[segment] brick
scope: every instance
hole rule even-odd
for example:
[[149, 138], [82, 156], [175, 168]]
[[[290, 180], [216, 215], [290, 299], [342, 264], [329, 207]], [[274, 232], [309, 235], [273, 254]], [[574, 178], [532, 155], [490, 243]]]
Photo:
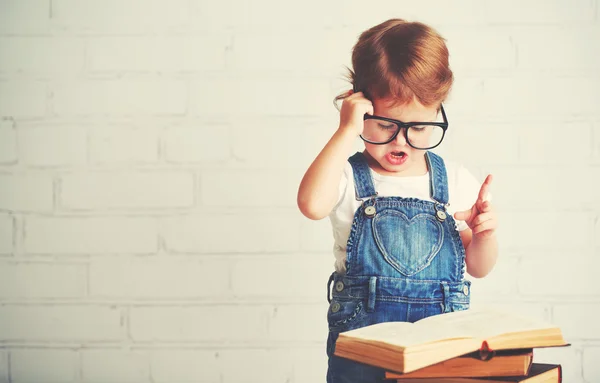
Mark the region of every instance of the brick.
[[17, 263], [9, 261], [0, 263], [0, 298], [14, 299], [15, 298], [59, 298], [82, 297], [86, 295], [87, 285], [87, 265], [81, 264], [47, 263], [29, 262]]
[[46, 102], [47, 84], [38, 81], [18, 80], [0, 81], [0, 115], [16, 117], [39, 117], [46, 115]]
[[[600, 325], [594, 316], [600, 314], [600, 309], [598, 305], [590, 304], [563, 304], [554, 306], [553, 315], [554, 321], [561, 329], [566, 339], [573, 340], [577, 339], [584, 340], [596, 340], [600, 339]], [[593, 282], [588, 282], [588, 286], [593, 286]], [[571, 283], [577, 282], [570, 277]], [[574, 290], [572, 294], [577, 294]]]
[[207, 163], [224, 162], [231, 159], [231, 139], [236, 137], [232, 136], [229, 125], [214, 123], [216, 124], [198, 122], [197, 126], [174, 127], [164, 131], [163, 135], [164, 145], [164, 155], [167, 162], [176, 163]]
[[52, 20], [55, 27], [63, 30], [83, 33], [124, 34], [135, 34], [145, 32], [154, 32], [174, 30], [188, 22], [189, 7], [186, 0], [176, 0], [172, 1], [156, 0], [145, 1], [141, 0], [110, 0], [100, 3], [90, 0], [81, 1], [77, 0], [52, 0]]
[[233, 0], [225, 0], [218, 3], [207, 3], [201, 0], [192, 0], [192, 8], [191, 27], [193, 31], [208, 32], [233, 29], [244, 32], [249, 31], [272, 31], [293, 30], [312, 31], [340, 25], [339, 11], [334, 3], [330, 4], [311, 0], [301, 5], [296, 3], [282, 4], [275, 2], [262, 1], [258, 2]]
[[219, 352], [203, 350], [165, 349], [153, 351], [151, 357], [151, 371], [152, 381], [158, 383], [170, 383], [176, 381], [183, 382], [192, 380], [206, 382], [221, 382], [221, 365], [218, 364]]
[[[344, 25], [349, 25], [361, 31], [391, 18], [398, 17], [411, 21], [419, 21], [436, 27], [440, 25], [478, 25], [485, 24], [483, 2], [471, 0], [458, 3], [449, 7], [448, 3], [438, 0], [429, 0], [409, 3], [404, 1], [385, 0], [378, 3], [378, 7], [365, 7], [363, 1], [353, 0], [345, 3], [339, 12]], [[443, 28], [438, 32], [444, 32]]]
[[[502, 217], [499, 216], [499, 222], [501, 219], [503, 232], [502, 236], [505, 248], [517, 248], [525, 250], [539, 250], [566, 251], [570, 252], [589, 249], [593, 243], [593, 226], [594, 214], [584, 212], [566, 212], [562, 211], [550, 212], [543, 210], [536, 211], [510, 212], [502, 213]], [[577, 222], [577, 225], [565, 225], [564, 222]], [[533, 227], [531, 222], [536, 222]]]
[[150, 376], [150, 353], [147, 351], [139, 351], [119, 349], [104, 349], [100, 350], [85, 350], [81, 351], [81, 373], [83, 382], [139, 382], [148, 381]]
[[0, 14], [0, 34], [35, 34], [48, 32], [50, 24], [49, 11], [49, 4], [48, 0], [1, 0], [0, 5], [2, 11]]
[[[593, 139], [591, 142], [592, 142], [592, 163], [596, 165], [597, 165], [600, 164], [600, 122], [595, 122], [593, 125], [592, 135]], [[599, 172], [598, 167], [596, 166], [596, 172]]]
[[480, 106], [486, 105], [481, 114], [492, 116], [510, 116], [514, 119], [521, 118], [560, 116], [562, 118], [596, 113], [597, 105], [600, 101], [600, 97], [597, 93], [599, 81], [591, 78], [579, 78], [561, 77], [549, 79], [543, 76], [523, 78], [519, 75], [508, 78], [488, 78], [484, 80], [484, 92], [483, 97], [478, 104], [472, 106], [474, 110]]
[[46, 175], [20, 174], [12, 175], [0, 175], [0, 209], [4, 209], [14, 211], [39, 212], [48, 212], [53, 210], [53, 181], [51, 177]]
[[[334, 3], [330, 4], [326, 4], [317, 0], [311, 0], [304, 4], [293, 3], [287, 4], [264, 1], [258, 2], [246, 1], [243, 11], [246, 12], [244, 20], [249, 28], [253, 30], [262, 29], [288, 30], [291, 28], [300, 29], [317, 30], [335, 25], [339, 25], [339, 19], [336, 17], [338, 9]], [[296, 17], [288, 17], [293, 14]], [[240, 2], [233, 2], [234, 5]], [[319, 8], [319, 12], [314, 11]]]
[[213, 116], [217, 115], [238, 116], [242, 115], [263, 116], [314, 116], [323, 114], [331, 111], [331, 103], [333, 98], [327, 83], [321, 80], [308, 78], [270, 77], [233, 77], [221, 78], [214, 75], [194, 82], [190, 87], [191, 96], [191, 114], [196, 115]]
[[[596, 214], [595, 219], [594, 217], [595, 233], [596, 233], [594, 237], [595, 239], [595, 247], [596, 249], [600, 249], [600, 214]], [[596, 212], [599, 213], [600, 213], [600, 212]]]
[[191, 0], [190, 23], [190, 28], [194, 31], [204, 32], [237, 29], [244, 23], [247, 16], [247, 12], [251, 7], [250, 3], [245, 1], [243, 2], [232, 0], [226, 0], [211, 4], [207, 3], [202, 0]]
[[[600, 27], [589, 25], [562, 25], [564, 26], [530, 27], [514, 28], [511, 33], [518, 48], [518, 67], [529, 70], [557, 70], [561, 69], [582, 70], [591, 70], [600, 66], [600, 44], [586, 44], [584, 41], [598, 41], [600, 37]], [[543, 44], [542, 41], [551, 41], [553, 44]]]
[[[558, 122], [534, 123], [535, 124], [527, 123], [520, 124], [516, 130], [516, 137], [518, 137], [519, 157], [519, 162], [523, 164], [548, 165], [562, 165], [567, 157], [570, 164], [577, 163], [581, 165], [588, 165], [591, 161], [593, 146], [592, 142], [593, 132], [592, 127], [589, 123], [560, 121]], [[571, 137], [575, 137], [580, 144], [574, 145], [565, 145], [565, 141]], [[557, 155], [557, 148], [561, 155]]]
[[[495, 205], [504, 211], [510, 209], [531, 208], [533, 203], [535, 207], [550, 206], [558, 210], [574, 208], [588, 208], [596, 203], [593, 187], [594, 179], [589, 176], [592, 172], [590, 167], [584, 165], [575, 167], [571, 166], [558, 165], [551, 168], [537, 165], [527, 166], [523, 164], [517, 167], [503, 167], [499, 166], [489, 169], [494, 177], [490, 191], [497, 197]], [[578, 198], [564, 198], [575, 194]], [[555, 175], [560, 172], [560, 178]], [[518, 190], [514, 185], [519, 185]]]
[[451, 127], [446, 133], [442, 146], [446, 148], [448, 152], [448, 156], [460, 163], [466, 163], [475, 159], [479, 166], [495, 164], [498, 165], [517, 165], [519, 162], [519, 146], [515, 142], [515, 138], [519, 132], [515, 127], [515, 123], [471, 122], [459, 122], [455, 124], [448, 116]]
[[32, 217], [25, 220], [25, 227], [24, 252], [36, 254], [91, 254], [114, 253], [148, 254], [155, 253], [158, 247], [157, 240], [157, 230], [156, 221], [150, 218], [101, 217], [95, 218], [60, 218]]
[[296, 347], [290, 351], [293, 362], [294, 378], [293, 382], [315, 382], [322, 381], [324, 376], [326, 376], [328, 364], [328, 358], [326, 354], [326, 340], [327, 334], [325, 334], [317, 347], [313, 346], [307, 347]]
[[[265, 383], [286, 382], [291, 382], [293, 374], [293, 364], [294, 362], [289, 349], [241, 349], [239, 350], [225, 350], [220, 353], [220, 364], [222, 371], [223, 383], [248, 383], [261, 382]], [[236, 366], [236, 368], [230, 368], [230, 366]]]
[[543, 348], [538, 348], [534, 349], [534, 359], [536, 363], [562, 364], [563, 372], [563, 381], [566, 382], [583, 383], [582, 370], [582, 350], [581, 345], [575, 342], [570, 342], [573, 344], [569, 347]]
[[4, 350], [0, 351], [0, 383], [9, 383], [9, 354], [7, 350]]
[[508, 29], [496, 27], [484, 27], [479, 26], [475, 27], [447, 28], [440, 30], [447, 41], [446, 44], [450, 53], [450, 65], [453, 72], [466, 74], [474, 71], [491, 70], [510, 70], [515, 67], [516, 57], [516, 50], [513, 43]]
[[[157, 305], [150, 307], [135, 307], [130, 309], [130, 328], [131, 338], [135, 341], [177, 341], [232, 342], [237, 343], [263, 340], [267, 333], [267, 316], [269, 311], [267, 307], [240, 304], [238, 305], [210, 305], [179, 307], [161, 307]], [[242, 322], [239, 318], [244, 318]]]
[[157, 129], [150, 127], [140, 127], [120, 126], [118, 127], [104, 127], [100, 129], [92, 129], [90, 132], [90, 142], [89, 146], [90, 158], [90, 162], [95, 165], [117, 165], [143, 163], [155, 163], [158, 161], [159, 143], [159, 134]]
[[317, 342], [326, 339], [328, 331], [326, 316], [329, 306], [326, 300], [322, 298], [322, 303], [318, 304], [289, 304], [277, 306], [271, 315], [269, 325], [269, 335], [267, 339], [279, 342], [308, 342], [313, 341]]
[[[227, 67], [235, 72], [250, 73], [262, 72], [271, 74], [276, 72], [285, 73], [322, 75], [325, 70], [333, 74], [340, 71], [344, 62], [349, 59], [349, 51], [355, 41], [356, 36], [335, 31], [323, 31], [317, 30], [300, 34], [295, 30], [291, 33], [279, 33], [275, 34], [271, 31], [257, 32], [253, 31], [235, 36], [231, 52], [228, 56]], [[287, 16], [285, 20], [291, 20]]]
[[222, 295], [227, 295], [230, 281], [228, 261], [207, 258], [197, 259], [188, 257], [172, 256], [161, 258], [146, 257], [140, 258], [125, 258], [120, 256], [107, 258], [93, 258], [90, 265], [89, 276], [90, 296], [101, 297], [132, 298], [185, 298], [214, 297]]
[[519, 260], [514, 258], [499, 257], [496, 264], [490, 273], [485, 278], [474, 278], [467, 274], [464, 276], [468, 279], [472, 281], [472, 298], [476, 295], [482, 295], [489, 299], [513, 296], [517, 293], [517, 275], [515, 271], [519, 266]]
[[77, 352], [69, 350], [55, 349], [17, 349], [11, 351], [11, 381], [16, 383], [21, 382], [41, 381], [46, 382], [75, 382], [77, 371]]
[[79, 38], [66, 38], [55, 36], [50, 37], [20, 37], [0, 38], [0, 55], [3, 59], [0, 62], [0, 72], [42, 73], [46, 74], [59, 75], [81, 73], [84, 67], [84, 41]]
[[600, 360], [600, 347], [587, 346], [583, 348], [583, 376], [586, 381], [590, 382], [594, 382], [600, 380], [600, 366], [597, 361]]
[[485, 1], [485, 20], [490, 23], [495, 24], [499, 23], [504, 24], [554, 24], [571, 23], [573, 24], [591, 22], [594, 20], [594, 6], [592, 2], [584, 0], [568, 1], [570, 0], [559, 0], [550, 2], [540, 1], [531, 1], [523, 2], [516, 0], [512, 0], [500, 3], [490, 0]]
[[318, 221], [311, 220], [304, 218], [301, 223], [301, 230], [300, 235], [301, 241], [301, 249], [308, 252], [315, 252], [326, 253], [328, 258], [330, 255], [332, 263], [334, 259], [333, 255], [334, 237], [330, 219], [326, 218]]
[[86, 210], [95, 209], [118, 209], [169, 208], [188, 207], [194, 204], [194, 182], [192, 174], [180, 173], [165, 173], [119, 172], [117, 173], [92, 173], [68, 175], [61, 177], [61, 188], [60, 203], [62, 208], [69, 209], [82, 209]]
[[0, 164], [11, 164], [17, 162], [17, 135], [16, 130], [14, 127], [14, 122], [11, 120], [0, 120]]
[[90, 80], [75, 82], [76, 81], [63, 82], [53, 86], [54, 100], [54, 111], [60, 116], [95, 115], [103, 114], [114, 115], [181, 115], [186, 112], [187, 94], [187, 86], [184, 82], [168, 80], [163, 81], [153, 80], [148, 81], [138, 80]]
[[206, 213], [201, 215], [166, 218], [162, 221], [161, 232], [163, 234], [168, 251], [173, 252], [200, 253], [208, 254], [213, 253], [242, 253], [289, 252], [299, 250], [299, 224], [290, 214], [268, 213]]
[[[269, 207], [296, 207], [297, 191], [302, 175], [297, 171], [293, 171], [287, 170], [263, 171], [256, 170], [214, 171], [206, 171], [201, 174], [200, 192], [202, 205], [206, 206]], [[239, 190], [243, 184], [243, 193]]]
[[565, 274], [564, 258], [567, 253], [562, 253], [559, 258], [551, 259], [523, 259], [518, 270], [518, 276], [519, 292], [529, 295], [556, 296], [592, 296], [599, 295], [600, 288], [589, 288], [595, 285], [596, 276], [592, 265], [600, 263], [593, 258], [579, 258], [569, 257], [569, 262], [573, 269], [578, 271], [576, 275]]
[[224, 70], [225, 66], [225, 58], [226, 50], [231, 43], [231, 36], [222, 33], [222, 35], [202, 36], [166, 37], [161, 36], [153, 37], [129, 37], [125, 36], [111, 37], [102, 37], [90, 39], [88, 47], [89, 57], [89, 71], [113, 71], [154, 72], [158, 71], [173, 72], [191, 72]]
[[121, 310], [117, 308], [108, 306], [76, 305], [42, 305], [14, 306], [6, 304], [0, 308], [0, 314], [3, 319], [3, 325], [0, 329], [0, 339], [7, 341], [52, 341], [56, 342], [79, 341], [96, 342], [119, 341], [123, 339]]
[[[305, 172], [335, 132], [338, 123], [334, 121], [328, 122], [321, 119], [317, 120], [289, 118], [264, 118], [259, 121], [252, 120], [248, 122], [240, 121], [235, 123], [232, 138], [233, 152], [236, 158], [243, 163], [238, 166], [244, 166], [252, 168], [273, 169], [301, 169]], [[293, 145], [283, 138], [287, 133], [294, 136]]]
[[85, 164], [86, 160], [87, 132], [79, 127], [67, 127], [61, 128], [49, 127], [45, 127], [23, 128], [19, 129], [18, 133], [19, 147], [19, 156], [22, 163], [27, 165], [47, 167], [54, 166], [79, 166]]
[[472, 118], [478, 115], [477, 111], [485, 106], [482, 100], [484, 95], [484, 84], [483, 80], [475, 78], [461, 77], [457, 75], [449, 95], [444, 104], [445, 111], [446, 111], [449, 123], [452, 124], [452, 129], [460, 123], [461, 116], [469, 116]]
[[[326, 296], [326, 288], [328, 279], [333, 269], [329, 266], [334, 260], [321, 256], [296, 256], [292, 258], [282, 255], [269, 257], [253, 257], [247, 260], [241, 259], [234, 263], [232, 273], [232, 289], [235, 297], [278, 297], [283, 298], [287, 301], [296, 300], [322, 301]], [[266, 281], [259, 284], [255, 281]]]
[[12, 216], [3, 214], [0, 214], [0, 254], [12, 254], [14, 247], [14, 222]]
[[495, 301], [483, 295], [478, 295], [477, 287], [472, 288], [473, 293], [471, 303], [471, 307], [488, 306], [492, 305], [493, 307], [503, 311], [510, 312], [519, 315], [525, 316], [535, 320], [546, 322], [551, 322], [551, 304], [543, 304], [536, 301], [527, 301], [522, 298], [517, 300], [513, 297], [506, 301]]

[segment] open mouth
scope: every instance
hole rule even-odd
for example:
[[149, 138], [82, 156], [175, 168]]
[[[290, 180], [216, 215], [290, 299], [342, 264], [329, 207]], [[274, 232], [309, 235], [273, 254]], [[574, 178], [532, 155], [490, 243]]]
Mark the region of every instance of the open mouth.
[[392, 151], [394, 152], [389, 152], [386, 154], [386, 158], [389, 163], [393, 165], [400, 165], [404, 163], [407, 159], [408, 155], [406, 152], [400, 151]]

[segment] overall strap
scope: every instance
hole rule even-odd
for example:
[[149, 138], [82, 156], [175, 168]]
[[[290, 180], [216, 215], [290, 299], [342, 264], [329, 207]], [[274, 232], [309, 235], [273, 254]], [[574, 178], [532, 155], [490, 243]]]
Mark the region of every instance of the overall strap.
[[444, 160], [438, 155], [428, 150], [425, 155], [430, 174], [430, 194], [432, 199], [444, 205], [448, 203], [449, 198], [447, 174]]
[[376, 196], [377, 194], [375, 190], [369, 167], [366, 159], [362, 152], [357, 152], [348, 159], [353, 169], [355, 189], [357, 199], [364, 199], [370, 197]]

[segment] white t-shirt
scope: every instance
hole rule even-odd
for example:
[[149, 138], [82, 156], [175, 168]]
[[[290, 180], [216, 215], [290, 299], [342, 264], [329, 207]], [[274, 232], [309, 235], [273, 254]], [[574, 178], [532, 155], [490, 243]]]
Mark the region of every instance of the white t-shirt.
[[[349, 162], [347, 162], [339, 186], [339, 196], [337, 204], [329, 215], [333, 230], [334, 240], [335, 271], [345, 274], [346, 247], [355, 212], [361, 206], [361, 201], [356, 200], [353, 170]], [[449, 204], [446, 211], [453, 216], [456, 212], [470, 209], [476, 201], [482, 184], [474, 177], [472, 173], [463, 166], [452, 161], [444, 160], [446, 168], [448, 182]], [[429, 182], [429, 170], [425, 175], [404, 177], [386, 176], [381, 175], [370, 169], [375, 189], [379, 196], [398, 196], [407, 198], [412, 197], [424, 200], [431, 201]], [[464, 221], [455, 220], [457, 230], [461, 231], [469, 228]], [[491, 201], [491, 192], [486, 199]]]

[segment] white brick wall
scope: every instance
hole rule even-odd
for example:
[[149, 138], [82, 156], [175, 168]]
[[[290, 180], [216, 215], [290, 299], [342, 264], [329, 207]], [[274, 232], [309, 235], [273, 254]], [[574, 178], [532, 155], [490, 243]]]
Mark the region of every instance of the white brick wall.
[[247, 382], [300, 383], [325, 381], [326, 282], [334, 264], [331, 229], [327, 220], [312, 222], [301, 216], [294, 204], [301, 175], [334, 131], [338, 117], [331, 100], [348, 86], [341, 80], [353, 43], [362, 30], [393, 16], [430, 23], [447, 38], [456, 81], [446, 107], [451, 126], [441, 153], [468, 166], [481, 180], [489, 171], [496, 176], [492, 190], [500, 216], [500, 260], [490, 277], [473, 281], [473, 304], [493, 304], [561, 325], [572, 347], [536, 350], [536, 360], [563, 364], [566, 383], [600, 382], [599, 288], [596, 283], [600, 251], [600, 111], [600, 0], [506, 1], [385, 0], [371, 6], [359, 0], [291, 2], [235, 0], [0, 0], [0, 383], [60, 382], [95, 383]]
[[56, 167], [85, 166], [87, 161], [86, 156], [87, 135], [85, 130], [78, 126], [65, 126], [61, 124], [58, 126], [48, 124], [44, 126], [32, 126], [31, 128], [21, 125], [18, 131], [19, 154], [18, 155], [19, 161], [26, 166], [37, 167]]
[[9, 79], [0, 80], [0, 115], [15, 118], [25, 118], [44, 117], [47, 113], [48, 106], [47, 95], [47, 84], [27, 79]]
[[135, 164], [149, 164], [156, 165], [159, 157], [159, 128], [155, 126], [150, 122], [138, 122], [132, 126], [130, 122], [115, 122], [99, 123], [98, 126], [91, 128], [89, 132], [89, 150], [88, 154], [90, 164], [97, 166], [129, 166]]
[[0, 214], [0, 254], [8, 254], [12, 253], [13, 249], [13, 220], [11, 216], [4, 214]]
[[11, 120], [0, 120], [0, 163], [7, 164], [16, 162], [17, 156], [17, 136], [16, 131]]

